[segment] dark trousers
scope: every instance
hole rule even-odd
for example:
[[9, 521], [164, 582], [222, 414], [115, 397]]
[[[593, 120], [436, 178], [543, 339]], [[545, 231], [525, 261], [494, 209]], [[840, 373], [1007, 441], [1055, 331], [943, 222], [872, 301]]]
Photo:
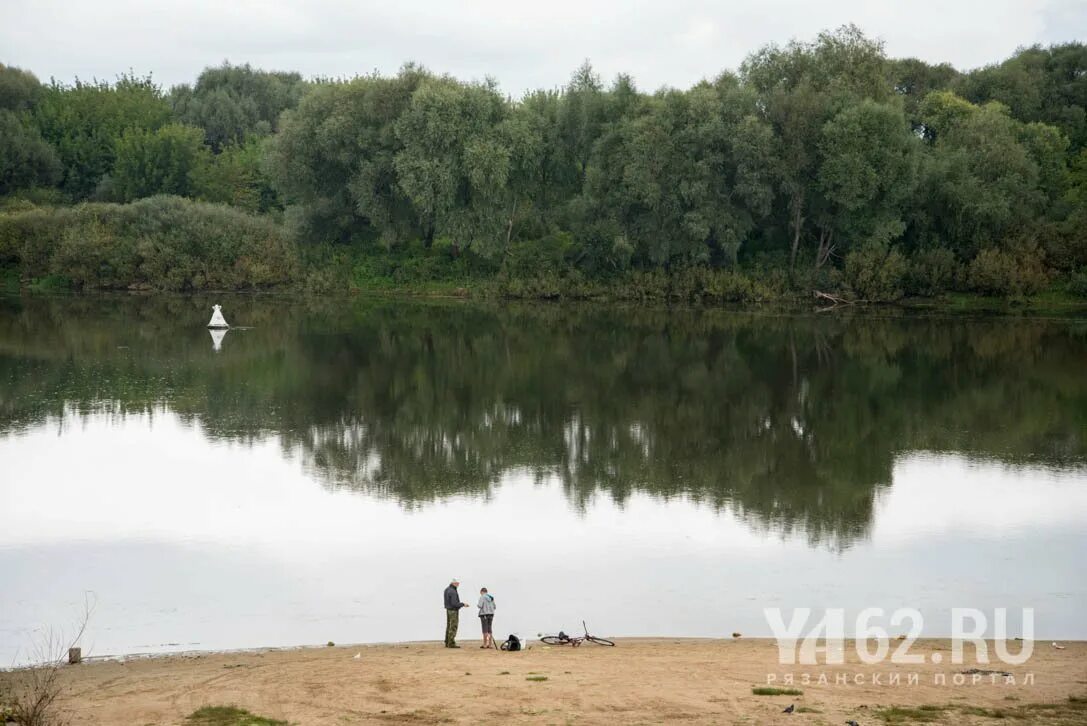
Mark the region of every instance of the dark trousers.
[[445, 639], [445, 646], [448, 647], [455, 645], [455, 639], [459, 626], [459, 609], [446, 609], [447, 619]]

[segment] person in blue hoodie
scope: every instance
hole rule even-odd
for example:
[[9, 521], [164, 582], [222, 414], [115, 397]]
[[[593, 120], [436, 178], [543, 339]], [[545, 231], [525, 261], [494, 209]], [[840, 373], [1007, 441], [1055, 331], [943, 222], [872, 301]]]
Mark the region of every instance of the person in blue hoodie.
[[493, 647], [494, 643], [493, 638], [493, 620], [496, 607], [494, 598], [488, 592], [487, 588], [485, 587], [480, 589], [480, 596], [477, 606], [483, 634], [483, 644], [480, 648], [488, 648]]

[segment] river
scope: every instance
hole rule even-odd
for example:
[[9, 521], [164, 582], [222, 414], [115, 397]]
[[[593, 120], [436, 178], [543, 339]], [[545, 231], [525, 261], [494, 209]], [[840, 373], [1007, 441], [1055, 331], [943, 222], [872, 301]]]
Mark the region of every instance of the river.
[[[1087, 638], [1087, 319], [940, 315], [864, 309], [820, 314], [358, 299], [91, 296], [0, 298], [0, 665], [26, 661], [45, 632], [70, 633], [86, 599], [94, 604], [83, 647], [91, 655], [442, 638], [441, 590], [456, 576], [466, 603], [485, 585], [497, 597], [496, 635], [580, 630], [582, 619], [598, 635], [770, 636], [764, 608], [844, 608], [850, 624], [862, 608], [915, 608], [924, 616], [924, 636], [948, 635], [953, 608], [1008, 609], [1016, 625], [1030, 607], [1039, 639]], [[204, 329], [215, 301], [235, 328], [222, 335]], [[461, 638], [479, 638], [474, 607], [462, 619]]]

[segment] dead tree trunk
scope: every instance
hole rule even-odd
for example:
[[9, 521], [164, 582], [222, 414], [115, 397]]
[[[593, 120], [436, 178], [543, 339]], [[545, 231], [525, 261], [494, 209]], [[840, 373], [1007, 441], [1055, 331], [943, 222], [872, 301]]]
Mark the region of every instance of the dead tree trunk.
[[815, 269], [819, 269], [827, 262], [834, 251], [835, 247], [833, 243], [834, 231], [825, 229], [820, 229], [819, 242], [815, 263]]
[[790, 257], [790, 270], [794, 269], [797, 258], [803, 220], [802, 214], [804, 199], [804, 195], [802, 192], [793, 196], [793, 229], [794, 233], [793, 238]]

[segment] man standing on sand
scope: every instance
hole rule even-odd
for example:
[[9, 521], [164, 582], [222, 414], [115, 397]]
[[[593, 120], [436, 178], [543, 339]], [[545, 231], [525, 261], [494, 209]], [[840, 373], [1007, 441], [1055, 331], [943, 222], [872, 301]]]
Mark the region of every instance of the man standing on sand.
[[461, 601], [457, 589], [460, 583], [458, 579], [454, 578], [444, 592], [444, 605], [447, 615], [447, 619], [445, 641], [445, 647], [450, 648], [460, 648], [455, 642], [455, 638], [459, 627], [459, 612], [461, 608], [468, 607], [468, 604]]

